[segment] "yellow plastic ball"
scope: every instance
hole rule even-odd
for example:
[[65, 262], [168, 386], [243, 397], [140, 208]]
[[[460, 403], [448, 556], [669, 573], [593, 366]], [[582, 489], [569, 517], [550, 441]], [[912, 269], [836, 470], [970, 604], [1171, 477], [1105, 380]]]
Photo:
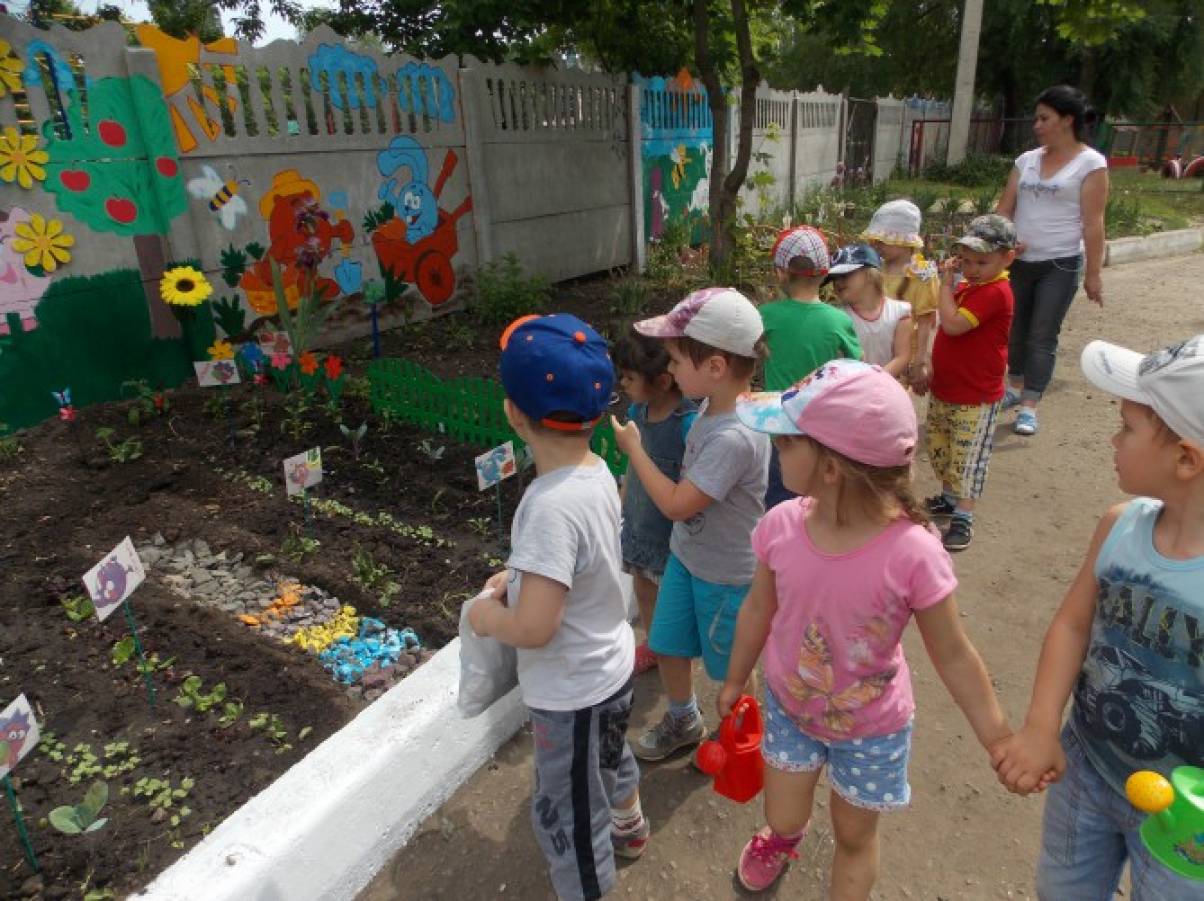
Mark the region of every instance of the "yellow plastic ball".
[[1160, 774], [1152, 771], [1139, 771], [1132, 774], [1126, 781], [1126, 795], [1133, 806], [1149, 814], [1156, 814], [1168, 808], [1174, 801], [1174, 791], [1169, 781]]

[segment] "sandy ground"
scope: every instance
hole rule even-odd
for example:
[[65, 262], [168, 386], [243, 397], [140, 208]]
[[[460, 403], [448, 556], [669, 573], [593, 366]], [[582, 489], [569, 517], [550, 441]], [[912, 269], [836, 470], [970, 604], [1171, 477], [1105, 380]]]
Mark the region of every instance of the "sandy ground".
[[[1023, 717], [1044, 627], [1075, 571], [1098, 517], [1121, 496], [1115, 484], [1109, 439], [1118, 421], [1117, 403], [1089, 387], [1078, 370], [1078, 353], [1095, 336], [1146, 350], [1204, 330], [1204, 254], [1105, 269], [1106, 306], [1102, 311], [1079, 296], [1063, 330], [1059, 369], [1041, 410], [1042, 432], [1030, 440], [1013, 435], [1009, 415], [1000, 427], [987, 492], [979, 508], [974, 546], [955, 558], [961, 585], [958, 596], [967, 630], [985, 658], [1006, 709], [1015, 724]], [[875, 899], [985, 899], [1033, 897], [1033, 870], [1039, 841], [1041, 800], [1010, 797], [997, 784], [984, 754], [928, 662], [914, 628], [905, 640], [918, 702], [912, 771], [913, 803], [907, 811], [885, 816], [881, 824], [882, 868]], [[523, 731], [432, 817], [361, 896], [361, 901], [408, 899], [554, 898], [529, 822], [530, 735]], [[614, 895], [646, 899], [721, 899], [741, 896], [732, 872], [741, 847], [761, 821], [759, 800], [740, 806], [716, 795], [684, 757], [643, 768], [642, 794], [654, 834], [644, 858], [623, 868]], [[826, 801], [821, 801], [800, 857], [769, 895], [787, 898], [824, 898], [832, 841]], [[632, 736], [657, 720], [665, 707], [655, 671], [638, 679]], [[702, 679], [699, 698], [713, 725], [713, 688]], [[923, 462], [918, 467], [919, 487], [928, 495], [935, 485]]]

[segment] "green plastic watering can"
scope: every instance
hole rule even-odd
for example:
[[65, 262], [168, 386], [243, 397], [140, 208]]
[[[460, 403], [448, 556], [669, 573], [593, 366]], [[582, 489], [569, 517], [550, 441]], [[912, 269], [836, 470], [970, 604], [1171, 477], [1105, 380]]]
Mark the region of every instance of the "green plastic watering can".
[[1204, 881], [1204, 769], [1186, 766], [1174, 769], [1170, 780], [1153, 771], [1137, 771], [1126, 780], [1126, 792], [1129, 802], [1150, 815], [1140, 829], [1142, 840], [1153, 856], [1170, 869], [1187, 878]]

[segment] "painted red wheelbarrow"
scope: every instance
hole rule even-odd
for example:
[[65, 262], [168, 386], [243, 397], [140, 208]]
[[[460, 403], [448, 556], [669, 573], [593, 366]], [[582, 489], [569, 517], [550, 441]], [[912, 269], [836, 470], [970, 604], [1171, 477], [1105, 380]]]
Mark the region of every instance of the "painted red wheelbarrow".
[[[372, 234], [372, 244], [382, 266], [397, 280], [412, 283], [432, 307], [439, 307], [454, 294], [456, 280], [451, 260], [458, 251], [457, 221], [472, 208], [472, 198], [468, 197], [451, 213], [439, 207], [437, 225], [431, 234], [412, 244], [407, 239], [405, 221], [395, 216]], [[457, 165], [458, 158], [454, 151], [449, 150], [445, 156], [442, 168], [433, 190], [434, 196], [438, 199], [445, 184]]]

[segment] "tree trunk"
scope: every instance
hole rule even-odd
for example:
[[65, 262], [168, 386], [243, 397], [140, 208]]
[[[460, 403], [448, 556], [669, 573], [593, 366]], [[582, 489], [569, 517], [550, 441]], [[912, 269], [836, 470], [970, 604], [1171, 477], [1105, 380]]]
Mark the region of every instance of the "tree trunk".
[[729, 168], [729, 147], [727, 102], [710, 49], [710, 18], [707, 0], [694, 0], [693, 11], [696, 62], [702, 82], [706, 88], [713, 122], [713, 156], [709, 187], [709, 213], [711, 225], [710, 266], [713, 273], [722, 273], [726, 268], [733, 245], [732, 226], [735, 221], [738, 193], [745, 179], [751, 157], [752, 134], [755, 112], [755, 92], [760, 79], [753, 54], [747, 13], [743, 0], [731, 0], [736, 39], [742, 77], [739, 130], [736, 159]]

